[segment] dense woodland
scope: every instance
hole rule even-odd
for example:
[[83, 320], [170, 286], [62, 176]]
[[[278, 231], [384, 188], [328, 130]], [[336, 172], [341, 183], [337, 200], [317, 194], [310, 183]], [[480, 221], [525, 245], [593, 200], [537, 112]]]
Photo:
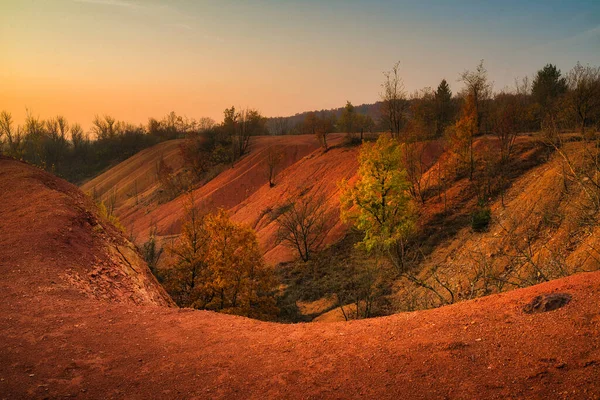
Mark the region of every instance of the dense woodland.
[[[548, 63], [531, 78], [517, 80], [514, 87], [494, 91], [483, 62], [457, 77], [462, 89], [454, 94], [445, 78], [433, 88], [425, 88], [408, 95], [404, 89], [399, 63], [384, 74], [380, 103], [356, 107], [350, 102], [338, 110], [310, 112], [286, 118], [265, 118], [256, 109], [226, 109], [221, 124], [206, 118], [196, 120], [170, 114], [161, 120], [150, 119], [146, 126], [134, 126], [107, 116], [95, 118], [91, 131], [85, 133], [78, 124], [70, 124], [61, 116], [43, 121], [30, 113], [23, 125], [15, 126], [8, 111], [0, 115], [0, 148], [3, 153], [29, 162], [78, 183], [147, 147], [168, 139], [184, 139], [181, 149], [188, 173], [187, 185], [173, 189], [173, 197], [211, 177], [217, 167], [231, 165], [249, 151], [254, 135], [313, 134], [327, 153], [329, 133], [346, 132], [345, 146], [361, 145], [357, 182], [341, 182], [341, 217], [354, 228], [344, 241], [325, 249], [322, 245], [326, 225], [318, 198], [302, 198], [279, 213], [279, 240], [297, 252], [299, 261], [275, 270], [264, 266], [253, 230], [230, 221], [225, 211], [206, 215], [190, 202], [181, 237], [165, 249], [174, 265], [162, 272], [155, 268], [162, 253], [153, 236], [140, 248], [147, 261], [179, 305], [268, 319], [299, 320], [296, 302], [334, 295], [337, 306], [355, 305], [342, 310], [347, 318], [369, 317], [393, 312], [389, 297], [399, 280], [430, 293], [433, 300], [403, 305], [403, 309], [436, 306], [495, 291], [489, 288], [491, 280], [510, 282], [496, 291], [538, 283], [567, 274], [566, 269], [547, 271], [522, 254], [520, 264], [493, 276], [489, 271], [473, 278], [470, 296], [451, 286], [435, 272], [423, 277], [418, 267], [426, 260], [433, 236], [419, 221], [421, 206], [434, 196], [444, 199], [446, 188], [459, 179], [467, 179], [469, 192], [476, 201], [465, 214], [474, 232], [485, 231], [493, 217], [489, 204], [503, 197], [512, 180], [530, 166], [514, 156], [520, 153], [546, 156], [555, 152], [565, 159], [565, 170], [586, 196], [586, 211], [595, 225], [600, 207], [600, 68], [578, 64], [565, 73]], [[423, 163], [423, 142], [440, 140], [451, 153], [445, 171], [440, 171], [435, 185], [423, 186], [423, 177], [429, 166]], [[562, 148], [562, 132], [575, 132], [583, 144], [580, 156], [586, 163], [575, 166]], [[519, 135], [535, 133], [540, 139], [526, 148], [516, 143]], [[475, 148], [477, 137], [492, 137], [496, 147]], [[445, 204], [437, 222], [450, 226], [455, 216], [446, 211]], [[164, 177], [165, 186], [174, 178], [165, 165], [156, 172]], [[285, 282], [285, 291], [277, 291], [278, 282]], [[535, 272], [522, 272], [524, 263]], [[518, 255], [525, 251], [517, 246], [512, 250]], [[380, 135], [364, 136], [371, 132], [386, 132]]]

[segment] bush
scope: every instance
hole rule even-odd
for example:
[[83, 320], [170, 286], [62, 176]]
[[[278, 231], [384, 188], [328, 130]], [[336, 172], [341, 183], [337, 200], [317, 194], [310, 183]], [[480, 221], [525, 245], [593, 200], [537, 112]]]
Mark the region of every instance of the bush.
[[362, 144], [362, 141], [359, 136], [354, 134], [349, 133], [344, 136], [343, 141], [343, 146], [346, 147], [353, 147], [358, 146]]
[[471, 223], [472, 229], [476, 232], [484, 232], [488, 229], [491, 219], [491, 210], [486, 207], [484, 208], [479, 208], [472, 214]]

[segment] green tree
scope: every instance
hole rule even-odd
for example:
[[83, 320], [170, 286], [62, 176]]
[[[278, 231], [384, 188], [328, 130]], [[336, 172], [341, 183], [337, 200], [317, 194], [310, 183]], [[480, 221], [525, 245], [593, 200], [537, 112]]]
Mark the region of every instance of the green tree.
[[452, 121], [452, 111], [453, 107], [452, 102], [452, 93], [446, 80], [444, 78], [438, 86], [435, 93], [436, 133], [439, 137], [444, 133], [445, 129]]
[[342, 192], [341, 199], [341, 216], [344, 221], [353, 223], [355, 227], [364, 232], [364, 236], [359, 245], [368, 251], [375, 250], [387, 252], [399, 267], [402, 263], [402, 255], [404, 251], [406, 242], [414, 228], [415, 222], [414, 208], [408, 193], [409, 187], [405, 171], [402, 167], [402, 145], [386, 135], [381, 135], [376, 143], [365, 143], [361, 149], [359, 159], [358, 179], [352, 186], [345, 179], [339, 184]]
[[339, 123], [341, 128], [345, 133], [352, 134], [356, 131], [356, 119], [357, 115], [354, 107], [350, 101], [347, 101], [346, 105], [342, 111]]
[[537, 103], [545, 109], [552, 105], [556, 99], [567, 91], [567, 82], [565, 78], [561, 76], [561, 71], [554, 64], [548, 64], [537, 72], [532, 84], [532, 96]]

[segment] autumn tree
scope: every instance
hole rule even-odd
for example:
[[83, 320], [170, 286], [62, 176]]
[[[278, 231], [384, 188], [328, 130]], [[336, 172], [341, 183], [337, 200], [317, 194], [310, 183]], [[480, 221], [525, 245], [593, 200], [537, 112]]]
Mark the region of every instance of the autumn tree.
[[474, 107], [474, 111], [476, 118], [476, 129], [474, 134], [479, 134], [481, 131], [482, 122], [484, 115], [484, 102], [490, 98], [492, 89], [492, 84], [488, 81], [487, 72], [482, 59], [474, 71], [467, 70], [462, 73], [459, 80], [462, 81], [465, 86], [463, 92], [465, 100], [472, 102], [468, 107]]
[[383, 119], [394, 138], [398, 137], [402, 128], [405, 117], [404, 114], [408, 105], [406, 99], [406, 95], [402, 79], [399, 74], [400, 62], [397, 62], [390, 71], [384, 72], [384, 81], [381, 86], [382, 90], [381, 96], [382, 102], [382, 106], [381, 110]]
[[579, 124], [581, 134], [584, 135], [586, 126], [593, 118], [600, 117], [600, 67], [583, 66], [578, 62], [574, 68], [567, 74], [567, 80], [569, 91], [567, 98], [567, 106], [576, 118]]
[[172, 258], [173, 263], [167, 272], [165, 286], [177, 304], [181, 306], [192, 307], [208, 304], [211, 294], [210, 282], [211, 278], [207, 262], [209, 239], [205, 225], [206, 216], [197, 207], [194, 203], [194, 198], [191, 194], [187, 199], [185, 218], [181, 233], [176, 242], [172, 243], [166, 247], [167, 254]]
[[475, 168], [475, 160], [473, 148], [474, 138], [478, 129], [478, 115], [475, 97], [470, 92], [464, 100], [460, 117], [449, 131], [450, 140], [452, 144], [454, 151], [458, 156], [463, 166], [466, 165], [469, 173], [469, 178], [472, 180]]
[[222, 208], [213, 214], [201, 215], [196, 208], [192, 207], [187, 210], [187, 219], [183, 227], [181, 237], [166, 249], [175, 262], [167, 279], [167, 286], [179, 305], [263, 319], [271, 319], [278, 313], [273, 295], [276, 284], [272, 269], [265, 265], [254, 231], [248, 227], [233, 222]]
[[316, 194], [305, 194], [296, 201], [288, 205], [282, 214], [277, 218], [278, 228], [278, 241], [283, 243], [297, 252], [301, 260], [305, 262], [311, 259], [312, 255], [321, 248], [327, 231], [327, 221], [325, 213], [325, 202], [323, 196]]
[[402, 149], [399, 143], [385, 135], [381, 135], [376, 143], [363, 143], [359, 156], [358, 180], [351, 186], [346, 180], [340, 182], [341, 196], [341, 216], [344, 221], [351, 222], [364, 233], [363, 238], [358, 245], [368, 251], [377, 250], [388, 254], [396, 266], [401, 270], [405, 269], [403, 256], [406, 250], [406, 242], [414, 228], [415, 215], [412, 203], [408, 193], [409, 185], [406, 178], [406, 171], [402, 169]]
[[436, 102], [435, 93], [431, 88], [427, 87], [414, 92], [411, 96], [410, 104], [409, 108], [411, 117], [407, 123], [407, 140], [421, 140], [433, 137], [436, 133], [437, 127]]
[[210, 286], [210, 301], [195, 305], [206, 309], [263, 319], [273, 318], [277, 313], [273, 294], [276, 286], [273, 270], [264, 263], [261, 252], [255, 232], [249, 227], [232, 222], [226, 212], [220, 208], [216, 213], [208, 215], [205, 221], [205, 228], [209, 238], [206, 262], [211, 273]]

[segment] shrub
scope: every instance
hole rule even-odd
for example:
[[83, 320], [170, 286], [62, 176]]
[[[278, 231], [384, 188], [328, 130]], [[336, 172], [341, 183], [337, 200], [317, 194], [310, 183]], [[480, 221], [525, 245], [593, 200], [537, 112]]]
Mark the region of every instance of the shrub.
[[472, 213], [471, 219], [471, 223], [472, 229], [476, 232], [484, 232], [488, 229], [491, 219], [491, 210], [487, 207], [481, 207]]

